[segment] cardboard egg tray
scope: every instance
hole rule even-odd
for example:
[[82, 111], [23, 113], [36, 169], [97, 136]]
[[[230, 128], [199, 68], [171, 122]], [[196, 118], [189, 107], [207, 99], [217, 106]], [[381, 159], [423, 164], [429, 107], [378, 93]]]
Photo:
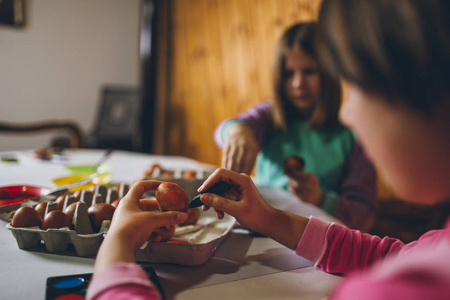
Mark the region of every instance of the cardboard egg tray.
[[[7, 223], [6, 228], [10, 230], [15, 238], [20, 249], [28, 249], [38, 247], [42, 240], [47, 251], [51, 253], [66, 251], [71, 243], [74, 246], [77, 256], [90, 256], [96, 254], [103, 239], [103, 235], [109, 228], [110, 221], [103, 221], [102, 225], [99, 231], [95, 232], [88, 215], [88, 207], [97, 203], [106, 203], [110, 204], [115, 200], [122, 197], [126, 192], [125, 185], [121, 185], [120, 194], [115, 189], [107, 187], [103, 185], [97, 185], [94, 192], [87, 190], [82, 190], [78, 203], [73, 194], [66, 194], [62, 211], [73, 202], [77, 203], [72, 223], [73, 229], [67, 227], [55, 229], [52, 228], [44, 230], [38, 227], [16, 228]], [[0, 211], [0, 217], [5, 220], [10, 221], [16, 210], [23, 206], [29, 206], [33, 207], [42, 202], [48, 202], [45, 214], [53, 210], [57, 210], [58, 206], [56, 202], [57, 196], [43, 196], [34, 201], [21, 202], [19, 205], [2, 207]]]
[[[73, 219], [73, 229], [68, 228], [52, 229], [43, 230], [38, 227], [20, 228], [12, 227], [9, 222], [6, 226], [12, 233], [20, 249], [29, 249], [38, 248], [42, 242], [49, 253], [56, 253], [68, 250], [69, 246], [73, 245], [77, 256], [95, 256], [110, 225], [110, 221], [103, 222], [99, 232], [94, 232], [87, 212], [88, 207], [96, 203], [111, 203], [118, 198], [122, 198], [123, 194], [117, 193], [112, 189], [104, 186], [97, 186], [94, 192], [83, 190], [77, 205]], [[140, 262], [163, 263], [171, 263], [192, 266], [202, 265], [213, 255], [214, 251], [235, 225], [236, 221], [233, 217], [226, 215], [224, 219], [218, 220], [213, 211], [202, 212], [196, 225], [177, 226], [174, 236], [167, 242], [148, 242], [136, 252], [136, 260]], [[23, 205], [34, 207], [41, 202], [48, 202], [46, 213], [57, 208], [56, 196], [44, 196], [36, 199], [20, 203], [0, 207], [0, 219], [10, 222], [15, 211]], [[69, 193], [65, 198], [63, 211], [68, 205], [77, 200]], [[203, 182], [203, 179], [188, 178], [178, 182], [184, 182], [185, 188], [188, 181], [196, 185], [199, 181]], [[196, 188], [192, 187], [187, 195], [191, 198], [196, 195]], [[177, 181], [171, 179], [162, 181]], [[152, 195], [143, 195], [147, 198]], [[150, 179], [159, 180], [155, 178]]]

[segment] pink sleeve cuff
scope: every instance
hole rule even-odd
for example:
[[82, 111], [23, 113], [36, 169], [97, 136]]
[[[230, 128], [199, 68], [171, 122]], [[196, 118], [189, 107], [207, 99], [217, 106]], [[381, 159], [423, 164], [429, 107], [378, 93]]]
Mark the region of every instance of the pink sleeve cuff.
[[107, 290], [122, 285], [138, 285], [153, 290], [159, 294], [154, 286], [148, 278], [147, 273], [139, 266], [133, 263], [117, 263], [108, 267], [99, 274], [96, 273], [89, 285], [86, 295], [87, 300], [94, 299]]
[[327, 234], [330, 227], [333, 226], [333, 223], [329, 223], [316, 218], [311, 216], [309, 221], [301, 238], [295, 250], [296, 254], [305, 258], [312, 262], [317, 266], [320, 262], [325, 252], [327, 245]]

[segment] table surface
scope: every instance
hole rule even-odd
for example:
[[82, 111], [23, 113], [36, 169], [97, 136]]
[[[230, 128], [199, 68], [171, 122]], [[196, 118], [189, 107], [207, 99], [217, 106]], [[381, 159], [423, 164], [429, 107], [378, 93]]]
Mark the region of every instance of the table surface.
[[[241, 299], [319, 299], [325, 297], [339, 281], [340, 277], [325, 273], [314, 267], [312, 263], [294, 253], [280, 244], [266, 237], [257, 237], [237, 225], [217, 249], [216, 254], [206, 263], [197, 267], [190, 267], [168, 264], [145, 264], [155, 269], [167, 299]], [[0, 220], [0, 263], [2, 267], [0, 285], [0, 299], [45, 299], [45, 283], [48, 277], [87, 273], [93, 272], [94, 258], [78, 257], [70, 253], [50, 254], [41, 249], [29, 250], [22, 250], [18, 248], [16, 241], [10, 231], [5, 228], [6, 223]], [[29, 158], [31, 151], [1, 152], [1, 156], [15, 155], [19, 159], [18, 163], [0, 162], [0, 186], [23, 184], [29, 184], [50, 187], [55, 187], [51, 179], [70, 174], [63, 163], [42, 161]], [[215, 166], [206, 165], [184, 157], [162, 156], [115, 150], [107, 162], [111, 167], [111, 174], [114, 182], [134, 183], [151, 163], [159, 163], [163, 168], [211, 169]], [[285, 191], [263, 187], [259, 187], [260, 194], [273, 206], [306, 216], [312, 215], [327, 221], [340, 222], [318, 208], [295, 200]], [[68, 151], [66, 164], [92, 164], [99, 160], [104, 151], [80, 149]]]

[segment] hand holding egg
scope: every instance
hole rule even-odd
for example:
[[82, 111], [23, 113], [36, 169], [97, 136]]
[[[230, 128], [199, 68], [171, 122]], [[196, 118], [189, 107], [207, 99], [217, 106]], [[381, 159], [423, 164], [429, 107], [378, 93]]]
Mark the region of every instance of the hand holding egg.
[[187, 218], [187, 214], [180, 212], [171, 211], [165, 212], [145, 211], [142, 209], [140, 200], [146, 191], [156, 190], [162, 182], [149, 180], [136, 183], [122, 200], [116, 210], [106, 237], [113, 235], [116, 238], [121, 240], [121, 244], [131, 247], [136, 251], [144, 242], [148, 240], [151, 235], [156, 229], [164, 226], [175, 225], [184, 222]]

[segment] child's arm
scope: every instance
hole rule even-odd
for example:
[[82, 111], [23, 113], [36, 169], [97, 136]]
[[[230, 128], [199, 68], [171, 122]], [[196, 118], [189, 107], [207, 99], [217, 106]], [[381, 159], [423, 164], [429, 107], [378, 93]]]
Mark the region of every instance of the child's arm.
[[199, 192], [205, 191], [219, 181], [224, 181], [230, 184], [233, 188], [223, 197], [213, 194], [204, 193], [200, 199], [205, 205], [204, 210], [213, 207], [216, 211], [218, 216], [223, 216], [223, 213], [227, 213], [235, 217], [242, 226], [265, 235], [273, 239], [291, 249], [295, 249], [296, 253], [315, 263], [325, 271], [333, 273], [345, 273], [360, 268], [368, 267], [375, 261], [384, 258], [387, 254], [399, 251], [404, 245], [400, 240], [387, 238], [383, 239], [341, 226], [331, 224], [315, 218], [309, 218], [276, 209], [264, 201], [250, 177], [224, 169], [218, 169], [207, 179], [199, 190]]
[[158, 300], [162, 298], [158, 290], [148, 278], [148, 274], [144, 272], [142, 268], [133, 263], [115, 263], [99, 273], [95, 273], [95, 276], [90, 283], [86, 296], [87, 300], [131, 299], [140, 300], [138, 299], [147, 300]]
[[246, 112], [240, 114], [233, 118], [224, 120], [219, 124], [215, 130], [214, 135], [214, 139], [218, 147], [222, 149], [225, 141], [227, 137], [229, 127], [237, 123], [244, 124], [251, 128], [254, 133], [257, 142], [260, 148], [264, 145], [265, 140], [268, 131], [272, 128], [273, 122], [273, 116], [272, 107], [270, 102], [261, 102], [247, 110]]
[[[340, 194], [337, 197], [337, 203], [335, 211], [331, 212], [335, 217], [341, 220], [349, 227], [353, 229], [357, 229], [364, 232], [368, 231], [373, 226], [376, 217], [377, 201], [377, 181], [375, 168], [365, 155], [362, 148], [359, 144], [355, 144], [350, 157], [348, 171], [342, 185]], [[333, 194], [325, 192], [325, 200], [333, 200], [326, 197], [333, 198]]]
[[356, 230], [352, 230], [343, 226], [328, 223], [313, 217], [312, 216], [296, 249], [297, 254], [313, 262], [319, 267], [326, 272], [333, 273], [347, 273], [359, 269], [365, 269], [371, 266], [375, 262], [385, 258], [388, 254], [397, 253], [405, 246], [400, 240], [386, 237], [382, 239], [380, 237], [362, 233]]
[[[89, 299], [93, 299], [99, 296], [106, 295], [110, 292], [133, 293], [137, 292], [144, 295], [155, 295], [155, 288], [146, 277], [144, 272], [135, 264], [135, 252], [149, 239], [156, 228], [178, 224], [183, 222], [188, 218], [186, 213], [172, 211], [166, 212], [156, 212], [144, 211], [141, 206], [140, 201], [145, 191], [155, 190], [161, 182], [159, 181], [142, 181], [135, 184], [120, 202], [115, 212], [111, 225], [101, 246], [97, 255], [94, 268], [94, 276], [87, 293]], [[112, 273], [121, 276], [115, 276], [116, 281], [107, 280]]]
[[257, 155], [260, 149], [255, 137], [254, 131], [247, 125], [243, 123], [233, 123], [227, 131], [227, 137], [223, 145], [222, 152], [222, 167], [236, 172], [250, 174], [254, 167]]
[[214, 136], [216, 143], [222, 150], [222, 167], [229, 169], [236, 172], [250, 174], [254, 167], [257, 156], [265, 140], [268, 129], [272, 124], [272, 112], [270, 103], [266, 102], [261, 102], [244, 113], [240, 114], [235, 118], [226, 120], [220, 123], [215, 131]]

